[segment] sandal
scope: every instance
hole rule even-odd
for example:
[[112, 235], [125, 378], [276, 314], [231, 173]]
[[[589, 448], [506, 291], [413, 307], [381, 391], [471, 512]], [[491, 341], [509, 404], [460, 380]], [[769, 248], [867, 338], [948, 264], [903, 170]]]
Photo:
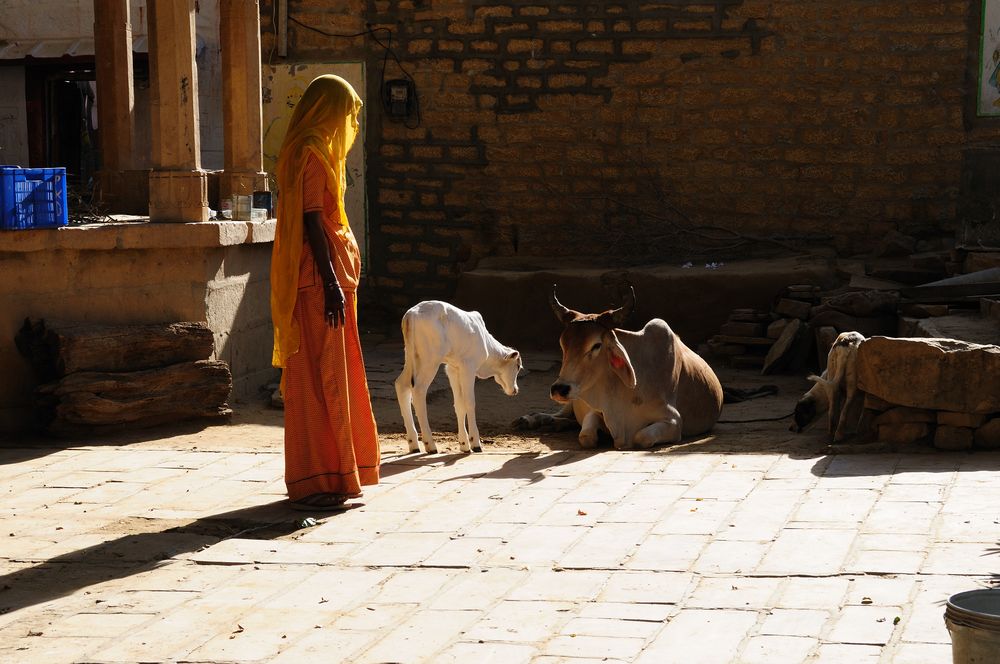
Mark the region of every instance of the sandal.
[[332, 493], [316, 493], [294, 501], [290, 500], [289, 505], [294, 509], [302, 511], [339, 511], [350, 509], [353, 505], [347, 505], [347, 500], [361, 496], [363, 494], [352, 495], [348, 495]]

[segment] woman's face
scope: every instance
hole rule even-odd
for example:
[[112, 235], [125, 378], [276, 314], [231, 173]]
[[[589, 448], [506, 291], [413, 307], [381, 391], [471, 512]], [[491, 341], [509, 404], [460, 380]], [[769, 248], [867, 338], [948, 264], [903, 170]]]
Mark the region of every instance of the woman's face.
[[351, 116], [351, 126], [354, 131], [354, 135], [351, 138], [351, 143], [355, 139], [360, 132], [360, 103], [354, 109], [354, 111]]

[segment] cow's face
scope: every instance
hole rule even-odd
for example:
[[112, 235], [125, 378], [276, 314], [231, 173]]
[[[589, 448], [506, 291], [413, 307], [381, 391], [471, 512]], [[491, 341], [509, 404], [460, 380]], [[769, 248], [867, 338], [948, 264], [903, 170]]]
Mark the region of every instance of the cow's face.
[[496, 382], [503, 390], [506, 395], [511, 396], [517, 396], [519, 389], [517, 383], [517, 378], [522, 369], [522, 361], [518, 351], [513, 350], [500, 361], [497, 371], [493, 377]]
[[635, 374], [628, 354], [615, 333], [614, 326], [625, 319], [634, 304], [634, 294], [626, 307], [597, 314], [583, 314], [564, 307], [556, 300], [554, 290], [551, 299], [553, 310], [564, 326], [560, 339], [562, 362], [558, 379], [550, 387], [550, 397], [557, 402], [563, 403], [579, 398], [581, 394], [600, 382], [617, 377], [628, 387], [634, 388], [636, 384]]

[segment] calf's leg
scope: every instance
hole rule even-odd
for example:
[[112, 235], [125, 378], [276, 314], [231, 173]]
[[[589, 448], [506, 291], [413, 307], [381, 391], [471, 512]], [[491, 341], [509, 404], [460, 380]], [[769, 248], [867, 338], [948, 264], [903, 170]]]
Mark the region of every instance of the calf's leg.
[[465, 451], [482, 452], [480, 435], [476, 418], [476, 408], [475, 385], [476, 377], [475, 372], [470, 370], [466, 367], [459, 370], [458, 376], [461, 387], [461, 399], [463, 403], [465, 419], [468, 426], [466, 446]]
[[420, 431], [424, 442], [424, 446], [427, 453], [437, 453], [436, 443], [434, 442], [427, 412], [427, 406], [426, 402], [428, 389], [433, 380], [438, 368], [437, 364], [430, 367], [424, 366], [415, 367], [414, 375], [413, 398], [413, 405], [420, 427]]
[[417, 432], [413, 417], [412, 406], [413, 389], [410, 383], [410, 373], [405, 367], [403, 373], [395, 380], [395, 390], [406, 433], [407, 440], [410, 452], [415, 453], [420, 451]]
[[461, 451], [470, 452], [469, 435], [466, 425], [467, 415], [467, 404], [464, 394], [464, 388], [461, 373], [458, 368], [446, 364], [445, 369], [451, 388], [453, 399], [453, 405], [456, 416], [457, 428], [457, 435]]

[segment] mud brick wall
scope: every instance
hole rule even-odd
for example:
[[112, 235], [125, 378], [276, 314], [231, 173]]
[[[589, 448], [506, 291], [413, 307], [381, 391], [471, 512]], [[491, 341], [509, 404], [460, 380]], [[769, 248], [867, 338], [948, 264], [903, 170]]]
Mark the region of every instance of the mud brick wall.
[[[711, 226], [747, 234], [821, 243], [847, 253], [867, 250], [891, 228], [919, 236], [954, 233], [963, 148], [974, 143], [1000, 141], [1000, 127], [967, 123], [967, 72], [978, 3], [919, 0], [674, 0], [669, 2], [510, 0], [292, 0], [289, 4], [288, 62], [363, 60], [367, 66], [370, 271], [381, 302], [400, 308], [424, 297], [448, 297], [458, 274], [486, 256], [581, 256], [612, 263], [697, 255], [699, 235], [677, 234], [677, 225]], [[394, 57], [414, 78], [420, 102], [420, 122], [391, 123], [379, 109], [380, 73], [385, 61], [385, 79], [403, 77]], [[272, 0], [263, 1], [263, 58], [275, 62]], [[387, 44], [391, 31], [391, 56], [370, 36], [331, 38], [305, 26], [344, 36], [376, 28], [375, 37]]]

